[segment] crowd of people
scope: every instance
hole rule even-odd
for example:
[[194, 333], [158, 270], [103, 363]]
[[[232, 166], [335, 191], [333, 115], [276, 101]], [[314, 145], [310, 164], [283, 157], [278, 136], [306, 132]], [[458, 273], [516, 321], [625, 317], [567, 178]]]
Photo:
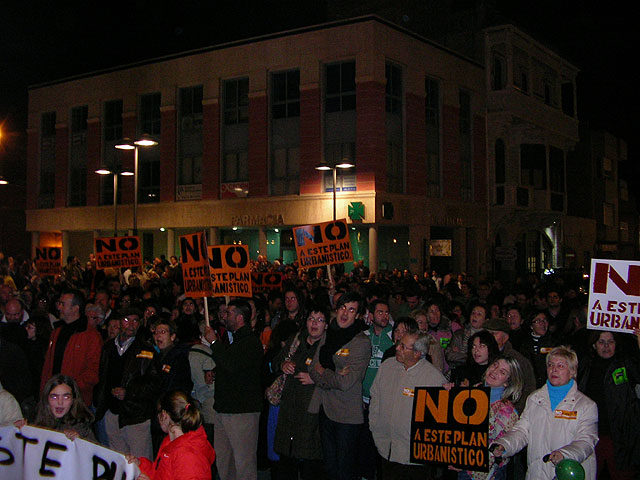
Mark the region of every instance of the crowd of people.
[[[139, 466], [142, 479], [187, 478], [256, 479], [259, 470], [268, 470], [272, 479], [553, 479], [554, 465], [567, 458], [582, 464], [588, 478], [632, 479], [640, 473], [640, 332], [635, 336], [587, 329], [587, 297], [582, 289], [559, 278], [544, 281], [530, 274], [507, 290], [500, 283], [426, 271], [422, 276], [396, 270], [371, 274], [360, 260], [349, 274], [339, 267], [304, 270], [260, 257], [251, 265], [255, 271], [283, 273], [282, 287], [256, 292], [249, 298], [206, 298], [192, 298], [184, 295], [179, 258], [146, 260], [142, 268], [96, 270], [93, 257], [85, 264], [70, 256], [59, 277], [41, 277], [30, 261], [0, 256], [0, 424], [29, 424], [62, 431], [69, 439], [84, 438], [122, 453]], [[488, 387], [490, 391], [490, 474], [411, 462], [410, 450], [414, 387]]]

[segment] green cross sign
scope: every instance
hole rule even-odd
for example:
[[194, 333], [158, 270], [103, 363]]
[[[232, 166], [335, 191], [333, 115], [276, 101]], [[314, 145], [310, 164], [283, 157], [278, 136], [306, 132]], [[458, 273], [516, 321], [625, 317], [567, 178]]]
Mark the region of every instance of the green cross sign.
[[364, 208], [364, 204], [361, 202], [352, 202], [348, 208], [348, 215], [351, 220], [364, 220], [365, 213]]

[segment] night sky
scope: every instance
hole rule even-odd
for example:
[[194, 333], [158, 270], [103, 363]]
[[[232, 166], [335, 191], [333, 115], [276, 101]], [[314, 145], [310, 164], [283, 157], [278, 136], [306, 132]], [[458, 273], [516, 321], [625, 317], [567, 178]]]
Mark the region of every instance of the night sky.
[[[99, 69], [186, 50], [322, 21], [322, 0], [236, 0], [226, 3], [186, 0], [162, 7], [165, 2], [142, 0], [107, 2], [24, 0], [3, 5], [0, 11], [0, 123], [4, 124], [3, 130], [13, 132], [13, 142], [18, 143], [26, 125], [27, 86]], [[630, 157], [637, 151], [635, 109], [638, 104], [637, 89], [630, 84], [637, 77], [631, 73], [636, 57], [635, 15], [616, 1], [617, 11], [601, 5], [615, 2], [544, 0], [523, 3], [503, 0], [496, 2], [516, 24], [560, 53], [582, 70], [578, 80], [578, 117], [630, 141]], [[0, 147], [0, 155], [7, 157], [13, 154], [5, 138], [4, 147]], [[633, 167], [632, 172], [640, 174], [640, 169]]]

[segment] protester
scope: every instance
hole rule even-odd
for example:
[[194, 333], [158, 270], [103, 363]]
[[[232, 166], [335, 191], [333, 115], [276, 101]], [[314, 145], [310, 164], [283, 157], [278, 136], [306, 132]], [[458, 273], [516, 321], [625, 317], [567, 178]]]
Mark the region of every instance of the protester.
[[[95, 437], [92, 430], [92, 425], [94, 418], [92, 414], [83, 402], [78, 385], [73, 378], [62, 374], [56, 374], [45, 383], [38, 405], [34, 425], [63, 432], [71, 440], [78, 438], [95, 441]], [[21, 421], [15, 425], [22, 427], [26, 422]]]
[[468, 340], [467, 353], [467, 359], [464, 365], [458, 367], [451, 372], [451, 381], [457, 386], [472, 386], [480, 382], [489, 364], [493, 362], [499, 353], [498, 345], [492, 334], [484, 330], [473, 334]]
[[211, 466], [215, 459], [215, 452], [209, 443], [203, 428], [201, 414], [194, 399], [184, 392], [178, 391], [172, 391], [164, 394], [158, 402], [158, 412], [157, 416], [163, 432], [167, 434], [160, 446], [155, 462], [151, 462], [148, 458], [143, 457], [137, 458], [131, 455], [126, 456], [130, 463], [136, 463], [142, 472], [137, 480], [206, 480], [211, 479]]
[[313, 413], [319, 413], [325, 472], [330, 479], [353, 480], [356, 475], [357, 441], [359, 430], [363, 424], [362, 382], [371, 356], [371, 342], [364, 333], [365, 325], [359, 317], [362, 309], [362, 299], [357, 292], [349, 292], [340, 296], [336, 309], [337, 315], [329, 327], [325, 344], [316, 351], [309, 373], [316, 386], [309, 409]]
[[[325, 342], [326, 332], [330, 316], [325, 306], [315, 304], [310, 306], [305, 328], [303, 331], [290, 337], [278, 356], [274, 359], [274, 363], [281, 366], [279, 370], [287, 375], [282, 394], [274, 442], [274, 449], [280, 456], [277, 471], [277, 480], [298, 479], [298, 473], [303, 480], [322, 478], [322, 450], [319, 427], [318, 415], [308, 411], [315, 385], [308, 371], [309, 364], [315, 353]], [[289, 355], [293, 342], [300, 342], [293, 354]]]
[[581, 366], [578, 378], [580, 390], [596, 402], [598, 409], [598, 434], [599, 440], [596, 446], [597, 470], [597, 478], [603, 478], [607, 470], [609, 478], [619, 480], [636, 479], [640, 470], [640, 401], [636, 393], [640, 382], [640, 356], [638, 348], [640, 344], [640, 331], [635, 331], [639, 344], [634, 346], [633, 351], [625, 351], [617, 333], [605, 331], [592, 331], [591, 339], [592, 353]]
[[560, 346], [552, 349], [547, 358], [547, 371], [548, 379], [545, 385], [531, 394], [527, 400], [525, 409], [516, 425], [501, 438], [496, 441], [493, 452], [496, 457], [511, 457], [527, 445], [527, 480], [553, 480], [555, 473], [553, 467], [565, 458], [575, 460], [581, 463], [586, 473], [586, 480], [595, 480], [596, 476], [595, 446], [598, 440], [597, 433], [598, 413], [596, 403], [577, 390], [576, 380], [578, 362], [576, 354], [568, 347]]
[[0, 426], [4, 426], [13, 424], [24, 419], [19, 405], [16, 399], [10, 392], [3, 388], [0, 382]]

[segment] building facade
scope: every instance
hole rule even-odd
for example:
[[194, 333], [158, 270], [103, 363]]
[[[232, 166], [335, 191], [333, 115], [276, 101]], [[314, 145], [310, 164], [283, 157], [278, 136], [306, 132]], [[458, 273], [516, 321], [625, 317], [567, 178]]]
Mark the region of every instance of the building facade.
[[512, 281], [517, 272], [535, 273], [560, 267], [588, 265], [592, 254], [595, 237], [595, 221], [590, 217], [572, 214], [568, 209], [568, 182], [576, 182], [576, 177], [567, 178], [568, 159], [579, 164], [581, 160], [575, 151], [580, 138], [576, 105], [575, 82], [578, 69], [554, 52], [512, 25], [499, 25], [485, 28], [485, 55], [487, 98], [487, 147], [489, 162], [489, 235], [493, 253], [493, 265], [496, 276]]
[[376, 17], [362, 17], [227, 44], [33, 87], [29, 91], [27, 230], [31, 232], [32, 246], [62, 244], [64, 254], [86, 258], [93, 249], [93, 238], [130, 232], [133, 228], [134, 179], [119, 176], [114, 212], [114, 178], [94, 174], [100, 165], [118, 171], [133, 168], [133, 154], [114, 149], [121, 138], [150, 134], [159, 146], [139, 149], [137, 225], [145, 257], [179, 254], [179, 235], [201, 230], [208, 231], [210, 244], [248, 243], [253, 258], [259, 253], [291, 263], [295, 256], [291, 228], [333, 219], [332, 175], [314, 169], [321, 161], [333, 165], [347, 160], [356, 167], [337, 172], [336, 218], [348, 218], [355, 258], [364, 260], [372, 270], [398, 268], [419, 272], [427, 268], [484, 275], [491, 269], [489, 202], [495, 192], [488, 192], [487, 136], [488, 114], [485, 66]]

